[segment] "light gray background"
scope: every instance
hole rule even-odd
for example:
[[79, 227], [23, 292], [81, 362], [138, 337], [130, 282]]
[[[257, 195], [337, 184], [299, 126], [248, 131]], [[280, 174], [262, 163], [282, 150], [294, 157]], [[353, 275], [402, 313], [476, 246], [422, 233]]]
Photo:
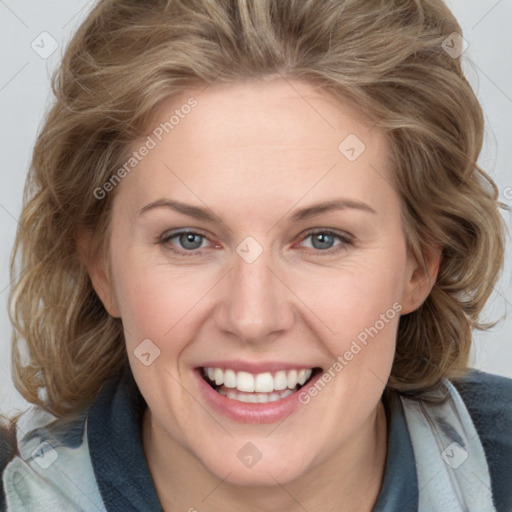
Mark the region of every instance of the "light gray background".
[[[63, 48], [94, 2], [82, 0], [0, 0], [0, 37], [2, 50], [0, 60], [0, 140], [1, 146], [0, 187], [0, 411], [9, 414], [25, 408], [27, 404], [15, 390], [10, 379], [10, 347], [11, 329], [7, 313], [7, 303], [9, 283], [8, 268], [9, 257], [21, 208], [22, 190], [34, 141], [49, 101], [49, 77], [59, 61]], [[480, 163], [492, 176], [500, 188], [500, 199], [512, 207], [512, 32], [510, 26], [512, 19], [512, 0], [448, 0], [448, 4], [462, 25], [464, 37], [469, 45], [463, 57], [466, 74], [483, 106], [486, 117], [486, 137]], [[485, 318], [494, 319], [506, 315], [505, 319], [490, 331], [483, 333], [476, 332], [473, 353], [473, 367], [512, 378], [512, 307], [511, 252], [509, 239], [508, 243], [506, 268], [484, 313]], [[58, 44], [57, 50], [45, 60], [30, 45], [39, 44], [38, 52], [43, 53], [51, 48], [51, 39], [41, 32], [48, 32]], [[507, 224], [511, 226], [511, 215], [506, 213]]]

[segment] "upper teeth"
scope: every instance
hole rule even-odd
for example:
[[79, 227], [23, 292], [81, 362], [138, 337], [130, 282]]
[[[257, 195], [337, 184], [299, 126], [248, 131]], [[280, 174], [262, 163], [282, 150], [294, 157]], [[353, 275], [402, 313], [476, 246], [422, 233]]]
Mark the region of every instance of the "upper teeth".
[[245, 392], [269, 392], [295, 388], [297, 384], [302, 385], [309, 379], [312, 373], [312, 369], [289, 370], [287, 371], [282, 370], [278, 371], [273, 374], [269, 372], [253, 374], [243, 371], [236, 372], [230, 369], [224, 369], [208, 367], [204, 369], [209, 379], [219, 386], [223, 385], [228, 388], [236, 388], [240, 391]]

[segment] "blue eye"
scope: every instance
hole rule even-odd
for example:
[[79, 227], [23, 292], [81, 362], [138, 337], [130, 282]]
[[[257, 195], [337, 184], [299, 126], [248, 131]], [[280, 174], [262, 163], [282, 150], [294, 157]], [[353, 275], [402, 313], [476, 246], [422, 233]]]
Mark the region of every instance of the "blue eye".
[[[174, 252], [180, 255], [189, 256], [196, 256], [202, 253], [204, 251], [197, 251], [201, 246], [205, 236], [195, 231], [182, 231], [160, 238], [159, 243], [167, 246]], [[170, 241], [176, 239], [180, 245], [184, 250], [174, 248]]]
[[[156, 243], [162, 245], [179, 256], [202, 256], [204, 252], [203, 241], [208, 240], [206, 236], [198, 232], [189, 230], [181, 231], [163, 235]], [[301, 238], [301, 242], [311, 238], [311, 244], [310, 248], [319, 255], [329, 255], [340, 251], [353, 244], [352, 236], [339, 234], [333, 231], [325, 230], [315, 230], [307, 233]], [[336, 240], [341, 241], [335, 245]]]
[[330, 249], [333, 245], [335, 238], [340, 238], [335, 235], [328, 232], [317, 232], [309, 235], [304, 239], [311, 238], [311, 242], [314, 249], [320, 250], [325, 249]]
[[202, 235], [196, 233], [190, 232], [182, 233], [176, 235], [180, 244], [187, 250], [192, 250], [199, 249], [202, 244]]
[[[303, 243], [306, 239], [311, 239], [311, 248], [320, 256], [333, 254], [344, 249], [348, 246], [353, 244], [352, 236], [344, 235], [328, 230], [316, 230], [307, 233], [302, 239]], [[341, 242], [335, 245], [334, 244], [336, 239]]]

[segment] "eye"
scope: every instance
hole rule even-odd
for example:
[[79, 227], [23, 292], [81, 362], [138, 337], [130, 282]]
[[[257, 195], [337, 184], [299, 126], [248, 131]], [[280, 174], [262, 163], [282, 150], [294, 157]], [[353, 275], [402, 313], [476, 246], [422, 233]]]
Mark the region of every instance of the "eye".
[[[205, 247], [203, 243], [209, 239], [203, 234], [193, 230], [183, 230], [164, 234], [156, 242], [179, 256], [199, 256], [203, 255]], [[306, 233], [301, 239], [301, 243], [311, 238], [311, 245], [308, 247], [318, 254], [327, 255], [346, 249], [348, 245], [353, 245], [353, 241], [351, 235], [338, 233], [331, 230], [316, 230]], [[336, 240], [340, 240], [338, 244], [334, 244]]]
[[[171, 251], [184, 256], [196, 256], [202, 254], [203, 250], [199, 250], [206, 239], [205, 235], [196, 231], [186, 230], [167, 234], [165, 234], [156, 242], [165, 246]], [[176, 242], [180, 246], [176, 248]], [[175, 243], [171, 242], [176, 239]]]
[[[326, 230], [316, 230], [308, 232], [302, 239], [302, 243], [306, 240], [311, 239], [311, 243], [310, 248], [320, 253], [330, 254], [345, 249], [347, 245], [352, 245], [353, 241], [349, 235]], [[334, 245], [336, 239], [341, 242], [336, 245]]]

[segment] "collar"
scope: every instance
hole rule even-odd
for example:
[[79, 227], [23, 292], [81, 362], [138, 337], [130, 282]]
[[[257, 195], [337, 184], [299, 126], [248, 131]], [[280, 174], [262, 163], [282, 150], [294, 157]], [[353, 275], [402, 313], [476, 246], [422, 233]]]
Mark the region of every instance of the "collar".
[[141, 425], [143, 413], [146, 407], [145, 401], [140, 393], [130, 370], [126, 368], [119, 380], [110, 380], [104, 387], [91, 407], [87, 422], [87, 433], [92, 464], [96, 479], [107, 512], [121, 512], [162, 511], [142, 448]]

